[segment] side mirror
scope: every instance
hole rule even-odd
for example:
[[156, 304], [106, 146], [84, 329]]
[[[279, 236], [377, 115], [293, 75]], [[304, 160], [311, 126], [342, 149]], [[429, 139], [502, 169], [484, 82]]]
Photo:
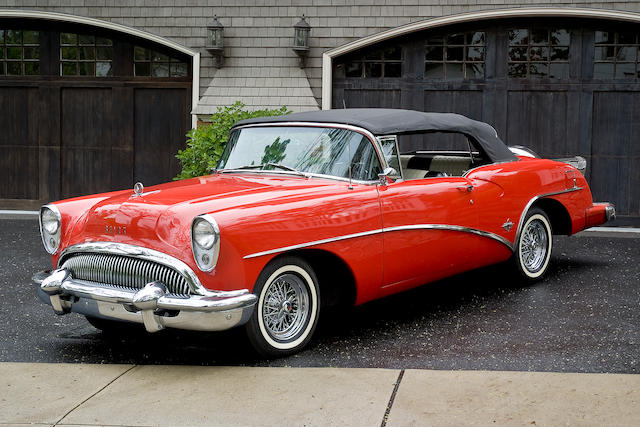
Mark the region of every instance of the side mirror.
[[382, 173], [378, 174], [379, 182], [380, 186], [386, 186], [388, 183], [388, 177], [396, 175], [398, 175], [398, 173], [394, 168], [388, 167], [387, 166]]

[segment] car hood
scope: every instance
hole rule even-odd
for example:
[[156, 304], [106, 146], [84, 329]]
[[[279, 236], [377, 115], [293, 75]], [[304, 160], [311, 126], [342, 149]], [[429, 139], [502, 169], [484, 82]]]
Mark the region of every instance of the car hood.
[[146, 246], [153, 248], [160, 240], [180, 250], [184, 250], [185, 243], [190, 241], [190, 225], [193, 217], [206, 213], [214, 214], [231, 209], [236, 213], [251, 205], [275, 205], [294, 198], [316, 197], [321, 193], [336, 193], [329, 188], [343, 183], [328, 179], [287, 176], [248, 174], [219, 174], [163, 184], [147, 188], [137, 197], [133, 191], [120, 192], [101, 200], [92, 206], [76, 224], [69, 245], [89, 241], [115, 241]]

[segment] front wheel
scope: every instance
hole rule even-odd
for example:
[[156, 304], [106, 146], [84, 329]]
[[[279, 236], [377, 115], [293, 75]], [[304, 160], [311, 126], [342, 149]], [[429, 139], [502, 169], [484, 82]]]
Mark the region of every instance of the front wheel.
[[524, 280], [531, 282], [541, 279], [547, 271], [552, 249], [552, 228], [548, 217], [545, 212], [537, 208], [529, 210], [524, 220], [524, 224], [516, 243], [515, 251], [513, 255], [513, 261], [515, 269]]
[[246, 326], [248, 337], [255, 349], [261, 354], [269, 357], [290, 355], [299, 351], [308, 343], [316, 327], [320, 310], [320, 296], [317, 277], [309, 264], [305, 261], [296, 257], [282, 257], [271, 262], [261, 273], [257, 280], [254, 291], [258, 298], [255, 311]]

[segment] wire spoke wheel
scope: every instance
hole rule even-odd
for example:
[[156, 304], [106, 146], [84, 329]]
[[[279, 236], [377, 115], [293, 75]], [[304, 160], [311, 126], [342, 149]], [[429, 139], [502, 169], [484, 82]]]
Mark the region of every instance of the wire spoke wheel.
[[311, 266], [303, 259], [291, 256], [284, 256], [274, 260], [265, 267], [256, 281], [254, 292], [258, 297], [255, 311], [246, 326], [248, 337], [255, 349], [264, 356], [282, 356], [292, 354], [302, 349], [311, 338], [317, 324], [320, 310], [320, 291], [317, 278]]
[[268, 286], [265, 292], [265, 301], [262, 311], [265, 326], [270, 335], [279, 340], [287, 340], [296, 335], [302, 329], [309, 317], [309, 294], [301, 278], [293, 274], [287, 273], [277, 277], [275, 281], [271, 282]]
[[548, 267], [552, 248], [552, 233], [551, 224], [548, 217], [545, 212], [537, 208], [533, 208], [527, 215], [524, 220], [523, 226], [518, 238], [515, 252], [513, 258], [515, 262], [515, 266], [521, 277], [528, 281], [534, 281], [540, 279], [545, 273]]
[[529, 223], [521, 241], [521, 251], [523, 264], [526, 269], [533, 273], [538, 271], [544, 263], [548, 249], [548, 240], [544, 224], [540, 220], [536, 220]]

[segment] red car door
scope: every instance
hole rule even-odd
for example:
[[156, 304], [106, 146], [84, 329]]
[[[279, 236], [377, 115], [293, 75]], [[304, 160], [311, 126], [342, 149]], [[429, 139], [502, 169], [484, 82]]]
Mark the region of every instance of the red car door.
[[480, 236], [471, 232], [477, 229], [478, 217], [474, 204], [474, 194], [472, 182], [462, 177], [439, 177], [394, 182], [384, 186], [380, 184], [379, 189], [383, 230], [383, 277], [381, 296], [391, 294], [476, 267], [473, 258]]

